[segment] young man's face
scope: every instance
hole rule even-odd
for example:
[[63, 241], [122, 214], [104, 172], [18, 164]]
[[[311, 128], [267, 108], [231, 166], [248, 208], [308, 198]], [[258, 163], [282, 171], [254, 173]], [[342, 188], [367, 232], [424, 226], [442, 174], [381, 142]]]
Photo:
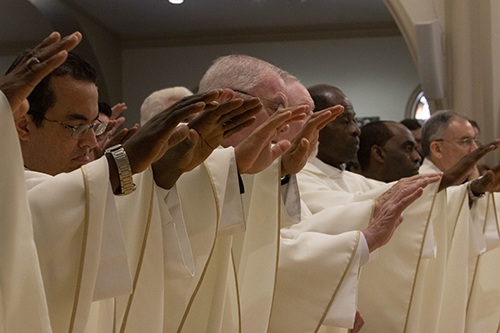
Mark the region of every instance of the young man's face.
[[404, 125], [396, 122], [386, 122], [386, 124], [393, 134], [393, 135], [386, 143], [383, 148], [386, 154], [385, 159], [385, 171], [384, 181], [389, 182], [398, 180], [404, 177], [410, 177], [418, 174], [419, 166], [421, 159], [416, 149], [416, 143], [412, 134]]
[[46, 111], [45, 118], [53, 121], [43, 120], [41, 128], [37, 128], [31, 120], [26, 126], [28, 130], [28, 135], [21, 137], [21, 142], [25, 164], [28, 169], [54, 175], [64, 172], [69, 172], [79, 168], [90, 161], [89, 154], [96, 145], [96, 138], [92, 128], [78, 138], [72, 137], [72, 130], [60, 125], [76, 126], [93, 124], [98, 115], [98, 89], [94, 83], [76, 80], [68, 76], [52, 77], [51, 82], [56, 98], [56, 104]]

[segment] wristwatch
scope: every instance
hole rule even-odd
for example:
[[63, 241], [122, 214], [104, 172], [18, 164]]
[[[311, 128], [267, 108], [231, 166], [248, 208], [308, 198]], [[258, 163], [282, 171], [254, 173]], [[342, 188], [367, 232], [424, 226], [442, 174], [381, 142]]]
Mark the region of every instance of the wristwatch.
[[126, 195], [132, 193], [136, 189], [136, 185], [133, 183], [132, 172], [128, 157], [124, 149], [121, 144], [119, 144], [105, 150], [105, 154], [111, 154], [115, 161], [118, 170], [120, 182], [120, 187], [115, 193], [115, 195]]
[[485, 193], [481, 193], [476, 195], [472, 190], [471, 187], [471, 185], [474, 180], [467, 184], [467, 189], [469, 197], [470, 200], [474, 200], [473, 201], [485, 196]]

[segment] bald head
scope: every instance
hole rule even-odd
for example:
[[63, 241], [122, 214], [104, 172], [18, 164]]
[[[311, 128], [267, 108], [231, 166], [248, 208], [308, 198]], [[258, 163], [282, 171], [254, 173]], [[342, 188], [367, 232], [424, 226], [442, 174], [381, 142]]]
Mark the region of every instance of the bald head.
[[223, 141], [223, 147], [236, 146], [247, 137], [281, 107], [287, 106], [286, 88], [285, 83], [276, 67], [262, 60], [250, 56], [242, 55], [230, 55], [216, 59], [207, 71], [200, 82], [199, 88], [200, 92], [206, 92], [215, 89], [223, 89], [223, 93], [217, 102], [225, 102], [237, 98], [248, 99], [252, 96], [259, 97], [263, 106], [260, 112], [256, 115], [256, 119], [254, 123], [228, 138]]
[[327, 124], [319, 133], [319, 149], [317, 157], [324, 162], [335, 167], [339, 168], [341, 164], [356, 160], [356, 154], [359, 147], [359, 140], [360, 130], [355, 121], [355, 114], [352, 103], [340, 89], [326, 84], [321, 84], [307, 88], [313, 100], [315, 107], [314, 112], [319, 111], [337, 105], [342, 105], [345, 111], [333, 121]]
[[416, 149], [416, 143], [412, 134], [405, 126], [397, 122], [389, 121], [378, 121], [367, 124], [361, 129], [360, 142], [360, 148], [358, 152], [358, 159], [364, 176], [374, 179], [386, 182], [396, 181], [404, 177], [409, 177], [418, 174], [419, 163], [421, 159]]

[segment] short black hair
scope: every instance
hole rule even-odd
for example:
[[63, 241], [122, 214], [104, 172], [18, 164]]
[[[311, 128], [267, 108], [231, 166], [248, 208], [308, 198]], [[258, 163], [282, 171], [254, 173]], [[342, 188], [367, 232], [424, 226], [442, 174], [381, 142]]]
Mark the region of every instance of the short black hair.
[[100, 102], [99, 101], [98, 106], [99, 113], [101, 113], [105, 115], [109, 118], [113, 117], [112, 116], [112, 110], [110, 106], [105, 102]]
[[382, 147], [384, 147], [388, 140], [395, 135], [383, 121], [376, 121], [367, 124], [361, 128], [361, 133], [359, 137], [360, 141], [360, 147], [357, 153], [358, 161], [363, 172], [367, 170], [369, 166], [372, 146], [376, 145]]
[[415, 119], [409, 118], [402, 120], [400, 123], [406, 127], [411, 131], [416, 130], [422, 128], [422, 127], [419, 121]]
[[[50, 73], [36, 86], [28, 97], [30, 108], [28, 112], [31, 116], [36, 127], [41, 127], [42, 125], [43, 119], [48, 109], [54, 106], [56, 102], [56, 97], [52, 86], [51, 79], [53, 77], [69, 76], [76, 80], [97, 84], [98, 82], [98, 77], [97, 70], [88, 62], [74, 53], [69, 52], [67, 58], [64, 63]], [[6, 74], [10, 73], [32, 50], [26, 50], [19, 55], [8, 69]]]

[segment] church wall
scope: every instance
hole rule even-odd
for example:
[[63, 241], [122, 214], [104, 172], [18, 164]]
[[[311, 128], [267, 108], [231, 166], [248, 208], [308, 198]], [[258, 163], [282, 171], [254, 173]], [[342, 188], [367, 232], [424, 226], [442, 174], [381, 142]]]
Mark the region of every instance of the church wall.
[[130, 106], [126, 123], [131, 124], [139, 121], [138, 113], [143, 100], [153, 91], [177, 85], [181, 85], [192, 88], [197, 86], [202, 76], [213, 60], [219, 56], [235, 53], [246, 54], [266, 60], [288, 71], [299, 78], [306, 87], [314, 84], [323, 83], [337, 86], [350, 97], [358, 116], [379, 116], [385, 120], [400, 120], [404, 118], [404, 112], [409, 96], [419, 83], [417, 71], [402, 36], [380, 37], [256, 43], [142, 48], [128, 48], [123, 50], [123, 91], [124, 101]]

